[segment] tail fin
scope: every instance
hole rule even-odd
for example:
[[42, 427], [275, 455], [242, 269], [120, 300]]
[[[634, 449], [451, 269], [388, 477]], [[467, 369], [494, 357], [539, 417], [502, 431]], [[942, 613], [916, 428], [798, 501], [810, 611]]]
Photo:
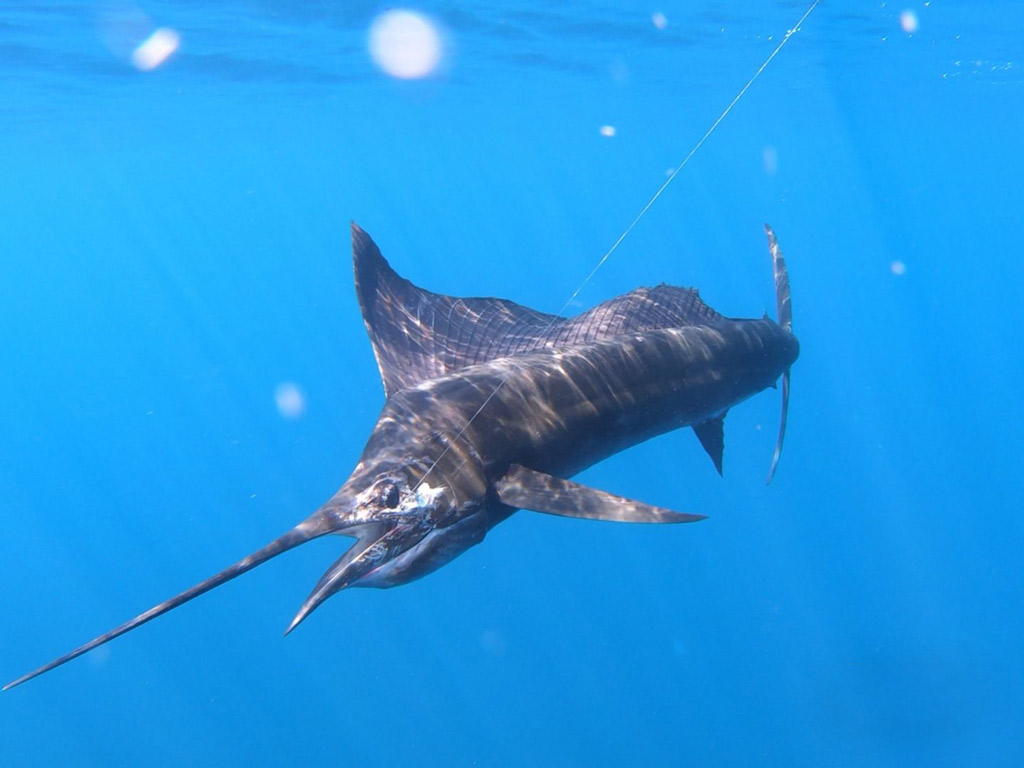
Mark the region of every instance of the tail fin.
[[4, 692], [55, 668], [124, 634], [265, 562], [281, 553], [329, 532], [323, 516], [318, 512], [266, 546], [211, 577], [188, 589], [70, 652], [3, 686]]
[[[768, 240], [773, 267], [777, 304], [777, 322], [786, 332], [792, 332], [792, 316], [789, 278], [784, 258], [774, 233], [770, 226], [766, 223], [765, 230]], [[790, 387], [790, 370], [788, 369], [782, 374], [782, 400], [779, 432], [776, 445], [766, 483], [770, 484], [775, 474], [781, 454], [786, 428]]]

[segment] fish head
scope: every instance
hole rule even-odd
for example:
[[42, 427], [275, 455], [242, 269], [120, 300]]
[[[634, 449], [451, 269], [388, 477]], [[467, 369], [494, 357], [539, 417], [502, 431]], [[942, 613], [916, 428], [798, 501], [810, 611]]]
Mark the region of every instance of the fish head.
[[342, 488], [319, 512], [326, 517], [333, 532], [362, 538], [362, 528], [379, 524], [408, 526], [416, 528], [433, 526], [445, 519], [452, 509], [452, 498], [445, 488], [432, 486], [425, 477], [416, 474], [411, 466], [390, 463], [367, 471], [361, 464]]
[[392, 466], [371, 472], [358, 471], [317, 514], [331, 532], [356, 538], [356, 542], [324, 573], [288, 627], [288, 633], [330, 596], [350, 586], [374, 585], [376, 574], [388, 569], [399, 560], [408, 560], [412, 550], [438, 529], [451, 523], [454, 511], [454, 495], [444, 486], [433, 486], [423, 477], [417, 478], [409, 468]]

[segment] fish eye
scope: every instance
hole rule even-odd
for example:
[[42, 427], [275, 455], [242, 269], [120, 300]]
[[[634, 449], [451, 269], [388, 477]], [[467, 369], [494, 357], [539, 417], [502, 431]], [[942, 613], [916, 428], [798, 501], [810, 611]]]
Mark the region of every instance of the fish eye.
[[399, 490], [395, 484], [391, 482], [385, 482], [380, 485], [377, 494], [378, 501], [384, 506], [388, 508], [393, 509], [398, 506], [400, 498]]

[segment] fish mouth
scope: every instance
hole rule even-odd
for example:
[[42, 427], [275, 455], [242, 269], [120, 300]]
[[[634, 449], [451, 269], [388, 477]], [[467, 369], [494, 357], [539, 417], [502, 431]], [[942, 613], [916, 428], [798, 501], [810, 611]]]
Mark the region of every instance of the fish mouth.
[[355, 584], [381, 566], [415, 546], [428, 534], [430, 528], [418, 522], [400, 522], [390, 521], [360, 524], [337, 532], [357, 539], [343, 555], [323, 574], [286, 629], [285, 636], [291, 632], [328, 598], [340, 591]]

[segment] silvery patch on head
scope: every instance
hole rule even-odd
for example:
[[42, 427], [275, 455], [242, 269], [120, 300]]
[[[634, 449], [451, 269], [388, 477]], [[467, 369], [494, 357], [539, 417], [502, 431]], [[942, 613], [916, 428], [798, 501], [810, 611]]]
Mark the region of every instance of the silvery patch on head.
[[443, 493], [443, 489], [439, 487], [432, 487], [426, 481], [422, 481], [415, 490], [416, 502], [420, 508], [428, 508], [433, 507], [438, 497]]

